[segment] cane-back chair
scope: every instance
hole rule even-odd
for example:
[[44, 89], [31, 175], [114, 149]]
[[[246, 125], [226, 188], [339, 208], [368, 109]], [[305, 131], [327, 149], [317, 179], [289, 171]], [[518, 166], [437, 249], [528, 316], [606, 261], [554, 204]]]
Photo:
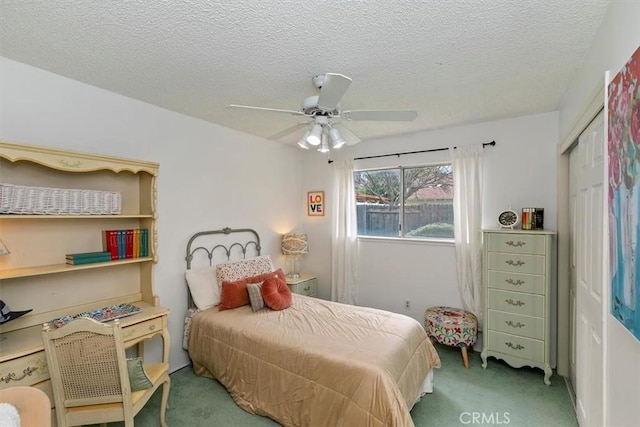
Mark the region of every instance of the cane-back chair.
[[154, 363], [144, 364], [144, 370], [150, 381], [148, 388], [132, 392], [121, 326], [117, 320], [109, 323], [101, 323], [89, 318], [79, 318], [57, 329], [44, 325], [42, 333], [47, 362], [53, 388], [57, 422], [60, 427], [123, 421], [126, 427], [134, 427], [134, 417], [144, 406], [159, 386], [163, 384], [160, 420], [161, 426], [166, 427], [165, 415], [170, 385], [167, 363]]

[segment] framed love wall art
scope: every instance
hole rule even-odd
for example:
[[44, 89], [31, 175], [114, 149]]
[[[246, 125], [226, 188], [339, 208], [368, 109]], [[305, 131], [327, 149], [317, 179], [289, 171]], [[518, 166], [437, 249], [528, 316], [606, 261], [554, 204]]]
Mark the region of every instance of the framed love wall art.
[[324, 216], [325, 208], [324, 191], [313, 191], [307, 193], [307, 200], [308, 216]]
[[608, 87], [608, 145], [609, 167], [608, 173], [609, 193], [608, 201], [609, 221], [609, 246], [611, 274], [611, 314], [640, 341], [640, 258], [640, 150], [640, 49], [637, 49], [622, 69], [614, 77]]

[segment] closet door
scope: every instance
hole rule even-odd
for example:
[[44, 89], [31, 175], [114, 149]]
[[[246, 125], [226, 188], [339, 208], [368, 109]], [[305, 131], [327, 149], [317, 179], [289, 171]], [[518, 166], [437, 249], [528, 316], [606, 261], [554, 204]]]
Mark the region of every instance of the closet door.
[[576, 396], [576, 411], [578, 420], [581, 426], [603, 426], [604, 346], [604, 232], [606, 213], [606, 192], [604, 171], [605, 145], [604, 120], [602, 111], [579, 137], [579, 142], [570, 155], [570, 177], [572, 248], [571, 285], [573, 325], [571, 357], [571, 374]]
[[576, 212], [578, 201], [578, 173], [579, 169], [577, 166], [579, 158], [577, 143], [570, 153], [569, 160], [570, 179], [569, 184], [569, 194], [570, 198], [569, 202], [570, 218], [569, 260], [570, 264], [569, 271], [570, 284], [569, 295], [569, 320], [570, 324], [569, 328], [569, 374], [572, 396], [574, 403], [577, 384], [578, 381], [576, 371], [577, 345], [576, 332], [577, 280], [577, 236], [576, 238], [577, 226]]

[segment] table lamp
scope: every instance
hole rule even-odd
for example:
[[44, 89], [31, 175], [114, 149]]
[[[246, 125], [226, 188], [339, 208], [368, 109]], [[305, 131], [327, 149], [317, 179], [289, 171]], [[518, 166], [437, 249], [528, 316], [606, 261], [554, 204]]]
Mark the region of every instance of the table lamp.
[[281, 246], [282, 250], [282, 254], [292, 261], [292, 267], [288, 274], [289, 277], [294, 278], [300, 278], [299, 263], [299, 256], [308, 253], [308, 248], [307, 235], [304, 233], [290, 233], [282, 236], [282, 242]]

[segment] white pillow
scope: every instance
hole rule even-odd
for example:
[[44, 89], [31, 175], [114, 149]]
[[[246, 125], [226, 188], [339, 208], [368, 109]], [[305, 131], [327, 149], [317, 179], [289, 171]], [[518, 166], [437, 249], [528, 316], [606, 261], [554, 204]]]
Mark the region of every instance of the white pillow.
[[203, 310], [220, 304], [220, 289], [217, 283], [216, 272], [216, 268], [213, 267], [194, 270], [187, 270], [185, 275], [194, 303], [199, 310]]

